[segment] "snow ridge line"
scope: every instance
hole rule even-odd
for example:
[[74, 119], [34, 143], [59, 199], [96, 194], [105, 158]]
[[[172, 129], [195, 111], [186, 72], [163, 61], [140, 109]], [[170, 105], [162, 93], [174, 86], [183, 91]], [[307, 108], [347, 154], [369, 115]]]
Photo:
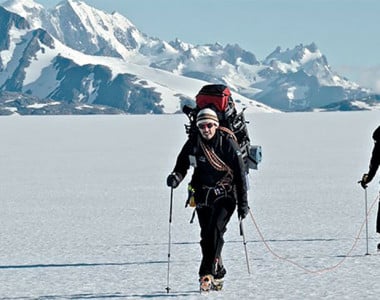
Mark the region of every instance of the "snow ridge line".
[[367, 220], [369, 215], [373, 209], [373, 208], [379, 199], [380, 193], [374, 200], [370, 207], [368, 211], [365, 219], [360, 227], [359, 231], [355, 238], [355, 242], [353, 244], [351, 248], [343, 258], [339, 262], [334, 265], [322, 269], [312, 270], [301, 265], [293, 260], [287, 258], [278, 254], [274, 251], [272, 249], [264, 237], [255, 219], [251, 210], [249, 210], [250, 215], [256, 229], [262, 241], [270, 253], [274, 256], [279, 259], [287, 262], [299, 268], [308, 273], [313, 274], [319, 274], [337, 269], [347, 258], [353, 251], [356, 247], [359, 239]]

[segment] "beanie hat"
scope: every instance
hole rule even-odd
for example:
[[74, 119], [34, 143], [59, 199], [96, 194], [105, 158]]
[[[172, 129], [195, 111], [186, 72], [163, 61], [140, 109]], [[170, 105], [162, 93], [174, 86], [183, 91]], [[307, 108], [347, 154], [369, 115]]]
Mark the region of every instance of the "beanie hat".
[[209, 108], [205, 108], [205, 109], [200, 110], [198, 114], [197, 113], [196, 125], [199, 126], [199, 124], [204, 123], [212, 123], [216, 125], [217, 127], [219, 126], [219, 122], [218, 117], [214, 110], [213, 110]]

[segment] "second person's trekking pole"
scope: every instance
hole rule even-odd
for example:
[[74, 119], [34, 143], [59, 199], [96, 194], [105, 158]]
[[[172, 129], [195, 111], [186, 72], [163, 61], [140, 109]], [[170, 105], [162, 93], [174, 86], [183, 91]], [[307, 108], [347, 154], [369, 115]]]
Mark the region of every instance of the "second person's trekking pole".
[[244, 231], [243, 226], [243, 220], [240, 216], [239, 220], [240, 234], [243, 238], [243, 243], [245, 252], [247, 268], [249, 276], [251, 274], [250, 271], [249, 261], [248, 256], [247, 245]]
[[170, 290], [169, 282], [170, 268], [171, 244], [171, 231], [172, 215], [173, 197], [173, 187], [171, 187], [170, 200], [169, 220], [169, 225], [168, 250], [168, 256], [167, 275], [167, 285], [166, 290], [168, 294]]
[[367, 195], [367, 190], [365, 187], [364, 191], [365, 189], [365, 214], [366, 230], [366, 254], [364, 255], [369, 255], [368, 244], [368, 212]]

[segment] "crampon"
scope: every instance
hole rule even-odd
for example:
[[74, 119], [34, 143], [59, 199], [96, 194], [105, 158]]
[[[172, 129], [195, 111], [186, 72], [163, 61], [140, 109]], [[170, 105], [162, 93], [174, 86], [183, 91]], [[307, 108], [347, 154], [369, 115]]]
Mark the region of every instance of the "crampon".
[[222, 290], [223, 286], [223, 279], [213, 279], [215, 278], [211, 275], [204, 275], [199, 279], [200, 285], [200, 290], [201, 292], [218, 291]]

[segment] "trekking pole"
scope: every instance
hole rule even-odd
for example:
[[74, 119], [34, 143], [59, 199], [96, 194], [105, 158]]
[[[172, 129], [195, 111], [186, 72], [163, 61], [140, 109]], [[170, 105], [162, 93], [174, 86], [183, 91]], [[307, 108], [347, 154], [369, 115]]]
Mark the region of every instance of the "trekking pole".
[[247, 270], [249, 275], [251, 274], [250, 271], [249, 261], [248, 257], [247, 244], [243, 228], [243, 220], [244, 219], [240, 218], [239, 219], [240, 234], [243, 238], [243, 242], [245, 253], [246, 258]]
[[368, 208], [367, 199], [367, 190], [365, 187], [365, 213], [366, 229], [366, 254], [364, 255], [369, 255], [368, 244], [368, 210], [367, 206]]
[[[376, 232], [379, 233], [380, 233], [380, 191], [379, 189], [378, 200], [378, 208], [376, 220]], [[378, 243], [377, 246], [377, 250], [380, 251], [380, 243]], [[379, 183], [380, 185], [380, 180]]]
[[169, 228], [168, 233], [169, 231], [168, 242], [168, 256], [167, 275], [167, 285], [166, 290], [168, 294], [170, 290], [169, 282], [170, 268], [171, 244], [171, 232], [172, 216], [172, 212], [173, 194], [173, 187], [171, 187], [170, 200], [169, 220]]

